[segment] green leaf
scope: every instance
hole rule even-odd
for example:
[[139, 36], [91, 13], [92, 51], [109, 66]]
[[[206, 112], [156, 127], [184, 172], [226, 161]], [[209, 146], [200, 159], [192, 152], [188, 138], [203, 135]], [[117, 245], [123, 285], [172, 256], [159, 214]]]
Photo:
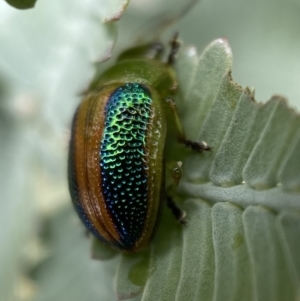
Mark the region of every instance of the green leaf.
[[35, 6], [36, 0], [4, 0], [12, 6], [19, 9], [26, 9], [33, 8]]

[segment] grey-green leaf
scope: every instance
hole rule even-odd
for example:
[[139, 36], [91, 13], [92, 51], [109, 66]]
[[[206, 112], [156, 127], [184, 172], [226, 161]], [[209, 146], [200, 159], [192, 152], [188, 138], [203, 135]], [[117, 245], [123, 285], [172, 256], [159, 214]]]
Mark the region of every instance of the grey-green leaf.
[[[208, 180], [211, 167], [220, 145], [225, 134], [242, 93], [242, 88], [240, 87], [232, 81], [230, 74], [226, 74], [220, 82], [220, 86], [217, 94], [210, 109], [207, 113], [202, 127], [197, 136], [197, 140], [202, 140], [212, 147], [213, 151], [208, 153], [204, 153], [200, 161], [199, 158], [199, 154], [191, 154], [184, 164], [185, 175], [192, 181], [199, 180]], [[187, 134], [192, 130], [187, 129]]]
[[299, 289], [300, 285], [300, 260], [299, 256], [300, 248], [300, 240], [299, 236], [300, 230], [300, 218], [299, 214], [282, 212], [277, 218], [277, 224], [285, 253], [292, 279], [295, 287]]
[[188, 47], [181, 51], [180, 55], [176, 64], [176, 68], [178, 71], [178, 77], [180, 86], [181, 96], [177, 101], [178, 110], [179, 110], [184, 129], [189, 132], [191, 140], [199, 138], [199, 129], [201, 129], [202, 124], [209, 109], [211, 107], [216, 96], [224, 74], [229, 71], [232, 63], [232, 55], [231, 50], [226, 40], [222, 39], [219, 39], [214, 41], [208, 46], [200, 57], [197, 56], [197, 50], [193, 47]]
[[271, 111], [265, 111], [265, 115], [267, 115], [268, 119], [258, 139], [255, 143], [253, 150], [244, 168], [243, 175], [244, 180], [252, 187], [256, 189], [264, 189], [274, 187], [278, 182], [278, 171], [286, 153], [291, 143], [295, 138], [295, 133], [298, 129], [300, 124], [300, 118], [295, 116], [292, 110], [287, 107], [286, 102], [282, 97], [274, 96], [266, 106], [269, 105]]
[[242, 209], [228, 202], [216, 204], [212, 210], [213, 242], [214, 242], [215, 258], [215, 287], [213, 301], [226, 301], [253, 300], [252, 281], [253, 275], [251, 268], [250, 260], [246, 244], [245, 234], [242, 219]]
[[287, 257], [284, 252], [283, 247], [280, 241], [276, 225], [276, 216], [268, 210], [258, 206], [254, 207], [249, 206], [243, 213], [243, 222], [245, 227], [246, 241], [250, 256], [251, 270], [253, 274], [253, 288], [254, 298], [257, 300], [293, 300], [298, 292], [292, 281], [292, 277], [288, 270], [287, 261]]

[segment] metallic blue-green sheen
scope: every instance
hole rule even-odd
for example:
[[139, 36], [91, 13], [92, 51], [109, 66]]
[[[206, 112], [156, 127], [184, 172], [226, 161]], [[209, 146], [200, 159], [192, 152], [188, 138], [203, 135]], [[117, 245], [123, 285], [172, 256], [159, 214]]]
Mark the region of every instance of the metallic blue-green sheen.
[[148, 167], [145, 163], [148, 151], [146, 145], [147, 127], [152, 111], [152, 101], [150, 92], [145, 86], [135, 83], [128, 83], [116, 89], [110, 96], [105, 108], [105, 123], [103, 137], [99, 147], [100, 163], [102, 175], [102, 189], [105, 201], [111, 217], [120, 236], [121, 241], [124, 246], [129, 248], [138, 240], [142, 233], [147, 213], [147, 192], [148, 188], [147, 183], [147, 171]]

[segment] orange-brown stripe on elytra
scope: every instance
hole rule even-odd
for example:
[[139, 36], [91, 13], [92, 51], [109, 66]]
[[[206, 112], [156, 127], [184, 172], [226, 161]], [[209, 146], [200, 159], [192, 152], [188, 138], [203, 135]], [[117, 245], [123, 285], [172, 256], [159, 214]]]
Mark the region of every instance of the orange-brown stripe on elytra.
[[[104, 202], [103, 198], [102, 193], [96, 194], [94, 188], [95, 182], [101, 181], [99, 171], [99, 167], [97, 166], [98, 158], [97, 149], [91, 149], [90, 145], [90, 141], [95, 137], [102, 137], [103, 129], [100, 127], [97, 132], [92, 131], [95, 127], [94, 122], [94, 116], [98, 114], [98, 108], [103, 106], [99, 103], [99, 99], [98, 95], [93, 95], [87, 110], [85, 118], [85, 129], [84, 133], [85, 145], [86, 178], [87, 187], [89, 195], [89, 202], [88, 206], [92, 209], [93, 214], [89, 216], [92, 224], [94, 224], [99, 233], [107, 239], [112, 242], [116, 239], [107, 229], [109, 224], [105, 220], [105, 211], [100, 209], [99, 204]], [[105, 99], [103, 102], [105, 103]]]
[[[89, 144], [90, 128], [92, 128], [93, 118], [90, 118], [94, 111], [96, 113], [98, 107], [103, 105], [107, 100], [103, 100], [103, 104], [98, 98], [98, 95], [89, 95], [80, 106], [77, 117], [75, 139], [76, 154], [75, 160], [78, 188], [80, 194], [81, 204], [91, 222], [103, 238], [111, 242], [118, 241], [119, 237], [113, 226], [112, 222], [107, 213], [104, 207], [104, 202], [101, 192], [97, 195], [93, 189], [94, 185], [90, 181], [90, 174], [93, 170], [90, 171], [91, 160], [95, 160], [99, 163], [99, 155], [95, 157], [96, 156], [90, 154]], [[103, 126], [98, 128], [98, 136], [102, 135], [103, 129]], [[95, 181], [100, 181], [101, 174], [97, 173]]]
[[89, 156], [87, 160], [89, 166], [88, 171], [88, 180], [90, 185], [90, 189], [92, 196], [95, 200], [94, 205], [95, 210], [101, 213], [104, 221], [105, 229], [113, 238], [112, 243], [119, 245], [120, 243], [120, 238], [119, 234], [116, 229], [112, 219], [106, 205], [102, 191], [102, 177], [100, 165], [100, 161], [101, 159], [99, 153], [100, 149], [100, 145], [102, 138], [105, 120], [105, 107], [108, 100], [111, 94], [117, 87], [116, 85], [112, 85], [103, 88], [95, 97], [96, 99], [95, 106], [93, 109], [93, 115], [91, 118], [88, 132], [89, 138], [87, 141], [87, 149]]
[[91, 203], [94, 201], [90, 198], [89, 184], [87, 178], [87, 165], [86, 158], [87, 154], [86, 137], [86, 120], [88, 113], [90, 109], [91, 103], [94, 99], [94, 95], [89, 95], [82, 103], [79, 108], [75, 128], [74, 126], [75, 131], [74, 136], [75, 137], [74, 141], [76, 151], [75, 154], [75, 165], [77, 178], [78, 190], [80, 195], [81, 205], [87, 216], [90, 221], [103, 238], [110, 241], [111, 237], [106, 233], [102, 229], [104, 228], [103, 224], [104, 224], [103, 218], [98, 218], [96, 222], [92, 218], [95, 214], [94, 209]]
[[161, 104], [161, 100], [156, 92], [148, 87], [151, 92], [153, 102], [152, 103], [152, 113], [149, 119], [146, 138], [146, 149], [148, 152], [147, 162], [144, 163], [148, 166], [147, 175], [148, 194], [147, 209], [147, 214], [144, 225], [144, 228], [141, 236], [134, 246], [132, 251], [138, 251], [148, 244], [154, 234], [160, 215], [162, 207], [164, 202], [161, 199], [161, 190], [165, 188], [161, 186], [164, 182], [163, 175], [164, 177], [163, 163], [164, 147], [166, 132], [166, 127], [164, 113]]

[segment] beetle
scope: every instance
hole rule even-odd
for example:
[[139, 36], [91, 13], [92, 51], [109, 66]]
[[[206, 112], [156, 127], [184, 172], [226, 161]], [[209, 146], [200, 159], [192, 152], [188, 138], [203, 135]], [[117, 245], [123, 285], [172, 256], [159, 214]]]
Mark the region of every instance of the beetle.
[[148, 245], [156, 230], [165, 198], [175, 217], [184, 224], [184, 212], [180, 210], [172, 199], [172, 192], [179, 182], [181, 175], [180, 163], [173, 170], [173, 182], [166, 190], [165, 185], [165, 161], [164, 154], [166, 134], [173, 132], [179, 142], [199, 152], [208, 151], [212, 149], [203, 142], [195, 142], [186, 139], [181, 126], [173, 98], [179, 89], [173, 64], [179, 47], [178, 35], [176, 33], [170, 43], [171, 49], [166, 62], [162, 61], [163, 44], [158, 42], [138, 46], [127, 50], [118, 57], [116, 63], [93, 81], [87, 94], [75, 112], [72, 125], [68, 164], [68, 181], [72, 202], [81, 220], [92, 234], [101, 241], [115, 248], [126, 251], [136, 252]]

